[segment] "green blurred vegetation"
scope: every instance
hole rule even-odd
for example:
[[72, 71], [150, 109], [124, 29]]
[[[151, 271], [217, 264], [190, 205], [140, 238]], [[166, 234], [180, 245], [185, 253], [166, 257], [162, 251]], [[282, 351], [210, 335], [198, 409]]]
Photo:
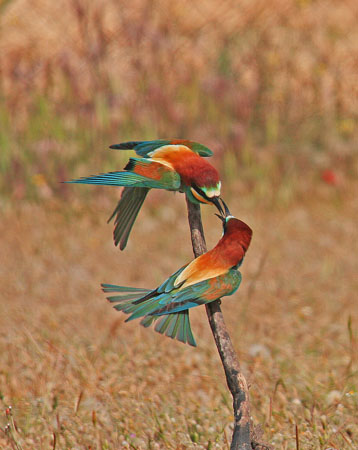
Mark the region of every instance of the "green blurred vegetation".
[[109, 144], [125, 140], [176, 137], [198, 140], [214, 150], [215, 160], [228, 184], [238, 178], [250, 185], [257, 182], [281, 184], [331, 168], [341, 170], [345, 176], [357, 175], [357, 106], [358, 33], [354, 17], [357, 7], [356, 1], [295, 1], [283, 2], [279, 0], [242, 2], [209, 0], [195, 5], [185, 0], [181, 5], [162, 1], [139, 0], [126, 6], [113, 1], [62, 0], [53, 4], [47, 0], [38, 0], [31, 6], [20, 0], [3, 3], [0, 12], [0, 43], [1, 55], [0, 88], [0, 195], [2, 199], [35, 199], [52, 196], [65, 196], [66, 190], [59, 180], [120, 168], [127, 157], [106, 149]]

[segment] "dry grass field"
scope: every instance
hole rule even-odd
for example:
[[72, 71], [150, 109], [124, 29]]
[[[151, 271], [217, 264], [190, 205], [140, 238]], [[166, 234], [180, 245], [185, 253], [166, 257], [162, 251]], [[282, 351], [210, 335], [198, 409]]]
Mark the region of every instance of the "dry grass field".
[[[0, 447], [26, 450], [55, 448], [60, 449], [198, 449], [229, 448], [232, 418], [231, 403], [220, 362], [208, 325], [204, 308], [196, 308], [192, 315], [193, 329], [198, 341], [196, 349], [171, 340], [135, 323], [124, 324], [124, 318], [107, 303], [98, 285], [104, 281], [152, 288], [192, 256], [183, 197], [168, 193], [154, 193], [137, 224], [127, 251], [119, 252], [111, 243], [111, 226], [104, 223], [115, 199], [112, 188], [98, 201], [85, 201], [79, 191], [91, 189], [75, 186], [68, 203], [49, 201], [39, 205], [23, 204], [5, 211], [0, 224], [1, 282], [0, 323], [0, 390], [1, 420]], [[355, 449], [358, 443], [357, 308], [358, 232], [356, 226], [358, 208], [352, 183], [337, 187], [318, 182], [285, 206], [265, 203], [234, 189], [228, 199], [233, 212], [254, 228], [254, 238], [242, 269], [243, 284], [234, 296], [223, 300], [223, 311], [245, 374], [249, 380], [254, 423], [262, 426], [265, 439], [278, 449], [296, 449], [295, 428], [297, 424], [301, 449]], [[220, 237], [220, 227], [211, 207], [202, 209], [209, 247]], [[15, 424], [7, 438], [3, 432], [10, 419], [6, 414], [7, 405], [11, 405]]]
[[[192, 1], [139, 0], [0, 0], [0, 448], [14, 450], [227, 449], [230, 443], [232, 420], [231, 399], [203, 307], [190, 313], [198, 346], [195, 350], [133, 323], [124, 324], [124, 317], [110, 307], [99, 287], [102, 282], [153, 288], [192, 257], [184, 197], [164, 192], [150, 193], [125, 253], [114, 248], [111, 238], [112, 226], [105, 223], [120, 193], [114, 189], [64, 185], [58, 181], [122, 168], [129, 154], [106, 150], [108, 145], [127, 140], [185, 138], [199, 141], [214, 150], [213, 164], [220, 170], [224, 197], [233, 213], [252, 227], [255, 235], [242, 268], [243, 282], [237, 294], [223, 300], [223, 311], [244, 372], [249, 380], [253, 421], [263, 429], [263, 439], [277, 449], [358, 449], [358, 307], [358, 233], [357, 229], [358, 121], [358, 2], [354, 0], [211, 0]], [[209, 248], [218, 241], [222, 230], [210, 207], [201, 208]]]

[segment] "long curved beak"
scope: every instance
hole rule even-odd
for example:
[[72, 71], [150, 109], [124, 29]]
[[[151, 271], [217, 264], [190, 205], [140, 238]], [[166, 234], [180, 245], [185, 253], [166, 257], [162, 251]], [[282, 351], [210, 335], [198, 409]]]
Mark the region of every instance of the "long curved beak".
[[224, 207], [225, 211], [225, 217], [232, 216], [232, 215], [229, 210], [227, 205], [222, 198], [221, 201]]
[[220, 197], [214, 197], [210, 199], [212, 202], [217, 208], [221, 215], [222, 216], [224, 216], [224, 211], [219, 201], [220, 200], [222, 201]]

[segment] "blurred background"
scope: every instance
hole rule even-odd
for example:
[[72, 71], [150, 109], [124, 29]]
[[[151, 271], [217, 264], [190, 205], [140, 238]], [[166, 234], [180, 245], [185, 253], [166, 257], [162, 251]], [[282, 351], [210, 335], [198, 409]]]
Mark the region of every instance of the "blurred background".
[[355, 1], [313, 1], [253, 0], [240, 2], [207, 0], [199, 3], [135, 0], [129, 3], [110, 1], [60, 0], [56, 2], [41, 0], [8, 0], [1, 3], [0, 58], [1, 194], [23, 200], [65, 194], [58, 180], [92, 170], [106, 170], [118, 162], [118, 155], [106, 150], [108, 144], [126, 140], [184, 136], [204, 143], [215, 151], [216, 161], [226, 175], [237, 179], [237, 168], [241, 176], [256, 181], [269, 173], [270, 180], [284, 182], [296, 174], [317, 175], [327, 169], [347, 170], [351, 175], [357, 170], [355, 157], [357, 140], [358, 52], [357, 5]]
[[[231, 402], [203, 309], [193, 313], [193, 328], [200, 348], [193, 350], [133, 324], [123, 325], [123, 317], [111, 310], [99, 288], [100, 281], [152, 288], [192, 257], [183, 195], [160, 192], [151, 193], [135, 226], [127, 250], [121, 254], [111, 242], [112, 226], [105, 224], [119, 196], [119, 189], [63, 185], [60, 181], [122, 168], [131, 154], [107, 149], [110, 144], [131, 140], [185, 138], [198, 141], [215, 151], [211, 161], [221, 172], [223, 196], [233, 213], [250, 224], [255, 236], [242, 269], [244, 280], [239, 293], [223, 302], [228, 325], [251, 387], [253, 417], [264, 429], [265, 439], [282, 449], [296, 448], [295, 425], [303, 448], [354, 448], [357, 441], [357, 277], [358, 71], [358, 4], [356, 0], [215, 0], [170, 2], [163, 0], [57, 0], [4, 0], [0, 1], [0, 256], [0, 406], [14, 405], [17, 425], [10, 434], [4, 430], [9, 417], [4, 413], [0, 422], [0, 445], [19, 445], [24, 449], [56, 448], [225, 448], [230, 437]], [[218, 241], [222, 230], [210, 207], [202, 207], [209, 248]]]

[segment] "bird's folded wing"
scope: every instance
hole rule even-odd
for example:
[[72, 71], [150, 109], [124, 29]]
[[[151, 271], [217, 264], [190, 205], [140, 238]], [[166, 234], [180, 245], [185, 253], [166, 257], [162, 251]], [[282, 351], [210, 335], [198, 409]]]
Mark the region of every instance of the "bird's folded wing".
[[174, 285], [178, 277], [188, 265], [189, 264], [186, 264], [179, 269], [161, 284], [157, 289], [158, 293], [167, 293], [173, 290], [174, 289]]
[[214, 278], [208, 279], [192, 285], [178, 289], [172, 292], [164, 293], [157, 297], [158, 308], [150, 314], [161, 315], [170, 313], [174, 313], [192, 308], [196, 306], [208, 303], [227, 295], [230, 295], [237, 290], [241, 282], [241, 273], [234, 269], [232, 269], [223, 274]]
[[154, 140], [150, 141], [136, 141], [124, 142], [119, 144], [111, 145], [110, 148], [113, 149], [124, 150], [128, 150], [132, 149], [140, 156], [145, 158], [150, 156], [148, 155], [153, 153], [157, 149], [164, 146], [179, 145], [185, 145], [191, 150], [203, 157], [207, 157], [212, 156], [213, 153], [210, 149], [199, 143], [185, 140]]
[[124, 150], [134, 150], [137, 154], [142, 157], [148, 157], [148, 154], [152, 152], [156, 149], [165, 145], [170, 144], [170, 140], [155, 140], [151, 141], [134, 141], [124, 142], [119, 144], [115, 144], [110, 146], [111, 149]]

